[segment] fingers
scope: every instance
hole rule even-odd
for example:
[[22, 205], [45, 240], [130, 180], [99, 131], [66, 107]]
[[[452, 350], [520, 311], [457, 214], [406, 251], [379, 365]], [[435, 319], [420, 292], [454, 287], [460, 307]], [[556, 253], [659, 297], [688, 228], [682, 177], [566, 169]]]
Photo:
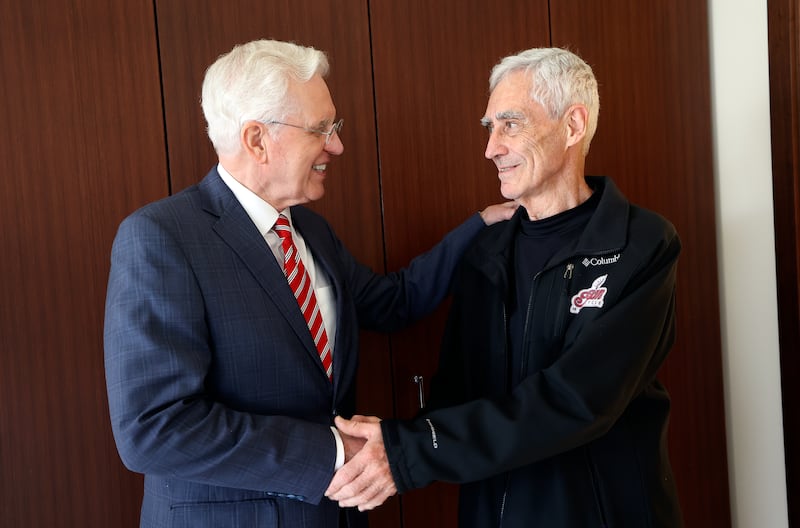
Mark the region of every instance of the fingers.
[[[349, 498], [338, 501], [341, 507], [358, 507], [359, 511], [364, 511], [371, 510], [381, 505], [390, 497], [396, 494], [396, 488], [391, 478], [386, 479], [374, 480], [368, 481], [365, 486], [356, 494]], [[365, 483], [359, 479], [356, 485], [362, 485]]]
[[373, 496], [373, 498], [366, 502], [358, 505], [359, 511], [368, 511], [373, 509], [383, 504], [387, 499], [396, 494], [396, 488], [393, 483], [390, 489], [386, 488], [378, 495]]
[[367, 439], [373, 432], [371, 428], [360, 427], [358, 424], [362, 423], [367, 424], [377, 424], [381, 421], [378, 417], [356, 415], [350, 421], [340, 417], [335, 418], [336, 425], [344, 445], [345, 455], [345, 462], [347, 462], [358, 452], [362, 449]]
[[[390, 473], [384, 473], [383, 471], [369, 472], [366, 471], [352, 483], [352, 490], [358, 490], [358, 492], [349, 497], [339, 500], [340, 507], [350, 507], [357, 506], [360, 511], [370, 510], [384, 503], [388, 498], [396, 493], [396, 488]], [[343, 488], [342, 492], [348, 491]]]
[[366, 440], [364, 439], [348, 435], [340, 431], [340, 435], [343, 444], [345, 457], [343, 461], [347, 462], [361, 450], [365, 444]]
[[337, 472], [326, 493], [330, 499], [339, 502], [340, 507], [349, 507], [358, 506], [361, 511], [372, 509], [382, 504], [388, 498], [396, 493], [396, 488], [384, 452], [376, 453], [376, 448], [367, 448], [367, 454], [363, 450], [356, 457]]
[[340, 433], [345, 448], [345, 465], [336, 472], [326, 492], [328, 496], [338, 492], [340, 488], [359, 476], [369, 462], [367, 455], [361, 455], [369, 440], [376, 438], [382, 449], [382, 437], [380, 431], [379, 419], [374, 420], [369, 417], [357, 416], [351, 421], [337, 416], [335, 420], [335, 424]]
[[380, 418], [376, 416], [372, 416], [354, 415], [351, 419], [351, 421], [361, 422], [374, 423], [378, 423], [382, 420]]
[[363, 448], [350, 459], [342, 468], [338, 470], [325, 493], [329, 499], [339, 502], [340, 507], [349, 507], [358, 506], [359, 510], [363, 511], [375, 508], [397, 492], [383, 444], [379, 420], [373, 417], [356, 417], [352, 420], [346, 420], [336, 417], [336, 426], [344, 434], [367, 439]]
[[357, 415], [350, 420], [337, 416], [334, 421], [337, 428], [343, 433], [350, 436], [366, 439], [375, 434], [375, 428], [380, 434], [380, 419], [376, 417], [369, 417]]
[[517, 202], [509, 201], [500, 204], [496, 204], [488, 206], [482, 211], [480, 213], [483, 220], [486, 225], [491, 225], [497, 222], [510, 219], [512, 217], [518, 206]]
[[327, 497], [335, 501], [334, 497], [339, 497], [342, 489], [357, 478], [363, 471], [363, 467], [359, 464], [357, 459], [358, 455], [361, 451], [352, 457], [350, 461], [346, 462], [335, 474], [325, 493]]

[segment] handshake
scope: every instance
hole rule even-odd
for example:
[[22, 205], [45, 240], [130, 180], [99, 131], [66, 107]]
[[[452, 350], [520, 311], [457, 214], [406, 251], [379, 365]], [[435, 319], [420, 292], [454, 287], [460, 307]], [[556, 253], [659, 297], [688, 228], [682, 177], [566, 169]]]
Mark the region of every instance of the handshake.
[[371, 510], [382, 504], [397, 491], [390, 469], [383, 441], [379, 418], [356, 415], [349, 420], [339, 417], [335, 417], [335, 424], [343, 441], [345, 453], [345, 463], [335, 474], [325, 494], [331, 500], [338, 502], [340, 507], [358, 507], [359, 511]]

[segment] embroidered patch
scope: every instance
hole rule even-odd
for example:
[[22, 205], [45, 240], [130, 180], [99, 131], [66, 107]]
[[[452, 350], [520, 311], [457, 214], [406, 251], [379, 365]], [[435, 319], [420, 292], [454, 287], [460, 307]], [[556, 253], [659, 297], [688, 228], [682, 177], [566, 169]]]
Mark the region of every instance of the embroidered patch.
[[603, 306], [605, 294], [607, 293], [607, 288], [602, 287], [608, 275], [606, 274], [595, 279], [590, 288], [581, 290], [571, 298], [570, 312], [574, 314], [578, 314], [582, 308], [591, 307], [599, 308]]

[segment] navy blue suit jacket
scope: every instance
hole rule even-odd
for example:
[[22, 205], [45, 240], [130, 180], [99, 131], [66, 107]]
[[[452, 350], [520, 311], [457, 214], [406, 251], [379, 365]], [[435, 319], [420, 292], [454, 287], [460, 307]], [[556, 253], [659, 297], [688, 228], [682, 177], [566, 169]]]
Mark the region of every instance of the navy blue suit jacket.
[[302, 234], [319, 267], [327, 273], [335, 293], [338, 320], [334, 353], [333, 384], [325, 375], [310, 334], [279, 265], [256, 227], [214, 168], [199, 184], [138, 210], [121, 223], [113, 245], [105, 318], [105, 362], [111, 422], [120, 456], [127, 467], [146, 476], [141, 525], [149, 527], [337, 527], [339, 508], [323, 496], [334, 472], [336, 448], [330, 427], [334, 414], [352, 414], [359, 328], [386, 331], [398, 329], [432, 310], [446, 295], [453, 269], [470, 239], [484, 226], [476, 214], [427, 253], [416, 258], [406, 269], [387, 275], [376, 274], [353, 258], [323, 218], [303, 206], [292, 207], [293, 224]]

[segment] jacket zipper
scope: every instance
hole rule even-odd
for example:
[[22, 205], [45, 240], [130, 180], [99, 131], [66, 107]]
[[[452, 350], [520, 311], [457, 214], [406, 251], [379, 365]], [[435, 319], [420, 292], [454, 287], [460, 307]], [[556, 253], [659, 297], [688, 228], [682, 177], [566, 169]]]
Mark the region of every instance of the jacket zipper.
[[[546, 270], [542, 270], [534, 275], [528, 305], [523, 333], [523, 344], [527, 336], [529, 323], [529, 317], [533, 303], [535, 286], [538, 278]], [[569, 297], [569, 287], [573, 276], [574, 264], [570, 262], [566, 264], [565, 271], [563, 275], [564, 283], [562, 298], [568, 301]], [[504, 490], [501, 500], [498, 528], [502, 526], [510, 478], [511, 474], [507, 472]], [[565, 316], [566, 306], [561, 305], [558, 311], [555, 331], [560, 333]], [[602, 521], [604, 527], [605, 525], [605, 517], [603, 514], [597, 493], [594, 475], [592, 473], [592, 481], [595, 494], [595, 499]], [[508, 329], [506, 306], [503, 304], [504, 333], [507, 333]], [[521, 366], [521, 375], [525, 372], [526, 365], [525, 360], [526, 355], [522, 353]], [[508, 357], [508, 350], [507, 346], [508, 340], [506, 335], [505, 346], [505, 357]]]
[[569, 289], [573, 275], [574, 264], [568, 262], [563, 275], [564, 283], [561, 299], [563, 300], [559, 304], [556, 316], [556, 323], [554, 327], [554, 336], [557, 336], [561, 334], [569, 303]]
[[[522, 344], [524, 347], [527, 340], [529, 327], [529, 322], [538, 281], [541, 271], [534, 275], [531, 282], [531, 286], [525, 317], [525, 321], [523, 329]], [[526, 363], [527, 355], [523, 352], [520, 359], [520, 377], [525, 378], [527, 368]]]
[[[529, 325], [529, 319], [535, 295], [538, 279], [545, 269], [533, 275], [531, 290], [529, 297], [523, 333], [523, 344], [527, 337]], [[568, 299], [569, 287], [572, 277], [575, 264], [567, 263], [563, 277], [565, 281], [563, 294], [563, 298]], [[506, 481], [500, 505], [500, 515], [498, 527], [502, 526], [510, 478], [510, 472], [506, 476]], [[558, 313], [558, 320], [556, 326], [556, 331], [559, 331], [564, 319], [564, 312], [566, 307], [562, 306]], [[523, 352], [520, 365], [521, 370], [520, 375], [524, 377], [526, 372], [526, 356]], [[504, 333], [508, 331], [507, 313], [505, 304], [503, 304]], [[505, 339], [505, 356], [508, 357], [507, 338]], [[514, 373], [509, 373], [510, 377]]]
[[504, 513], [507, 497], [510, 479], [510, 473], [506, 473], [506, 478], [503, 495], [501, 500], [499, 521], [498, 524], [498, 528], [502, 527], [504, 517]]
[[[525, 323], [523, 329], [523, 336], [522, 343], [524, 344], [526, 340], [529, 326], [529, 319], [534, 299], [537, 281], [541, 273], [541, 271], [534, 275], [531, 284], [531, 290], [529, 296], [527, 308], [525, 316]], [[498, 527], [502, 526], [509, 485], [511, 474], [507, 472], [503, 495], [501, 499], [499, 520]], [[520, 376], [524, 378], [526, 371], [526, 359], [527, 355], [523, 352], [520, 359]], [[508, 332], [507, 311], [504, 303], [503, 310], [505, 332]], [[507, 391], [510, 392], [513, 379], [513, 371], [508, 373], [509, 386], [507, 387]], [[508, 336], [506, 336], [505, 343], [505, 356], [508, 357]]]
[[[529, 325], [529, 320], [537, 286], [537, 281], [542, 272], [542, 270], [534, 275], [528, 302], [522, 342], [526, 342]], [[511, 474], [507, 472], [503, 495], [501, 499], [498, 528], [502, 527], [506, 502]], [[563, 277], [565, 281], [562, 298], [568, 299], [569, 287], [572, 277], [574, 268], [574, 264], [568, 262]], [[558, 320], [556, 326], [556, 332], [560, 331], [560, 327], [564, 319], [564, 312], [567, 307], [561, 306], [558, 312]], [[524, 378], [526, 371], [526, 356], [523, 352], [520, 365], [521, 370], [520, 375]], [[503, 308], [504, 331], [507, 332], [508, 325], [506, 308], [504, 303]], [[508, 353], [507, 344], [508, 340], [506, 338], [505, 343], [506, 358]], [[513, 376], [513, 373], [508, 374]]]
[[[498, 523], [498, 528], [502, 526], [504, 515], [505, 505], [507, 497], [508, 487], [510, 477], [510, 473], [507, 473], [503, 494], [501, 499], [499, 520]], [[505, 303], [503, 303], [503, 332], [506, 337], [504, 340], [504, 357], [508, 358], [508, 335], [507, 337], [508, 330], [507, 311]], [[511, 373], [507, 373], [506, 378], [508, 383]], [[507, 386], [507, 392], [511, 387]], [[508, 369], [507, 365], [505, 369]]]
[[600, 521], [603, 527], [607, 526], [607, 523], [601, 498], [599, 484], [594, 465], [589, 449], [585, 446], [584, 450], [587, 466], [589, 473], [591, 482], [592, 490], [594, 496], [595, 504]]

